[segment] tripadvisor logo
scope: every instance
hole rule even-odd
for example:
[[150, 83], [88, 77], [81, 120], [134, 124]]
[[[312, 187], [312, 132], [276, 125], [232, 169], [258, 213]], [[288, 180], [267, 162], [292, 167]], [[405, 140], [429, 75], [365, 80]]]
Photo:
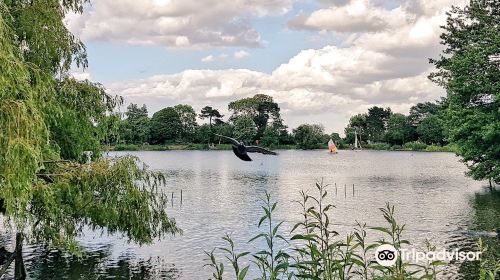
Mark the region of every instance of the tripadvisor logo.
[[396, 250], [394, 246], [387, 244], [383, 244], [376, 249], [375, 256], [376, 260], [379, 265], [386, 266], [392, 266], [396, 263], [398, 255], [398, 251]]
[[377, 263], [382, 266], [393, 266], [396, 262], [399, 255], [403, 261], [416, 261], [417, 263], [421, 261], [439, 261], [446, 262], [454, 260], [457, 261], [476, 261], [480, 260], [481, 256], [481, 252], [468, 252], [460, 251], [456, 249], [452, 251], [440, 250], [441, 251], [420, 252], [415, 250], [414, 248], [410, 250], [406, 249], [401, 249], [400, 252], [393, 246], [389, 244], [383, 244], [376, 249], [375, 256]]

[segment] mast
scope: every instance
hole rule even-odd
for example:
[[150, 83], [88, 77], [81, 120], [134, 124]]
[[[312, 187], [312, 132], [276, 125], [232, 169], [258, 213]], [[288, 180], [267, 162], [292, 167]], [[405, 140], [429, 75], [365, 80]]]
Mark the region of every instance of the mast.
[[355, 139], [354, 148], [357, 149], [358, 149], [358, 139], [356, 129], [355, 132]]

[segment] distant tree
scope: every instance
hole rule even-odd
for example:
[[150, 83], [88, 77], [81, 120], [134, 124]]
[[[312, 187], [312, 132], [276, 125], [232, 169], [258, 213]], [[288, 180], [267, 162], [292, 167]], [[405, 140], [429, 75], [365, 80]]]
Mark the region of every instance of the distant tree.
[[213, 139], [212, 133], [213, 133], [209, 125], [210, 124], [204, 124], [202, 125], [197, 127], [195, 133], [194, 137], [194, 141], [197, 143], [202, 143], [206, 144], [211, 142], [211, 139]]
[[177, 113], [179, 117], [181, 124], [181, 128], [178, 135], [181, 141], [186, 143], [188, 142], [192, 142], [194, 138], [195, 130], [198, 125], [196, 121], [196, 114], [192, 106], [188, 105], [180, 104], [175, 106], [174, 105], [174, 109]]
[[410, 112], [408, 117], [411, 124], [416, 127], [417, 126], [427, 117], [432, 115], [436, 115], [439, 113], [440, 109], [440, 105], [436, 103], [430, 102], [426, 102], [422, 103], [418, 103], [410, 108]]
[[348, 125], [345, 129], [345, 139], [346, 143], [352, 144], [354, 143], [354, 139], [355, 131], [360, 139], [363, 141], [366, 141], [368, 137], [367, 126], [367, 115], [365, 114], [358, 114], [351, 117]]
[[383, 140], [385, 135], [385, 131], [387, 127], [387, 123], [389, 119], [392, 114], [390, 107], [385, 109], [380, 107], [375, 106], [368, 109], [368, 113], [366, 117], [366, 129], [368, 140], [375, 142], [379, 142]]
[[333, 140], [336, 143], [338, 143], [342, 141], [342, 139], [339, 134], [340, 133], [331, 133], [329, 136], [329, 138]]
[[388, 121], [387, 125], [386, 138], [387, 142], [393, 145], [401, 145], [407, 142], [412, 130], [412, 126], [411, 126], [407, 117], [402, 114], [398, 113], [391, 115]]
[[324, 126], [317, 124], [302, 124], [293, 130], [295, 141], [298, 147], [302, 149], [314, 149], [319, 147], [322, 145], [326, 144], [324, 137]]
[[500, 0], [471, 0], [469, 4], [463, 8], [453, 7], [449, 14], [441, 39], [446, 48], [440, 58], [432, 61], [438, 70], [429, 77], [447, 90], [447, 100], [448, 104], [446, 120], [450, 141], [458, 147], [458, 153], [469, 168], [469, 175], [478, 180], [489, 179], [491, 184], [492, 180], [500, 183], [500, 64], [497, 58], [500, 53], [500, 34], [499, 30], [500, 14]]
[[432, 115], [423, 119], [420, 123], [417, 128], [417, 132], [420, 140], [427, 144], [444, 144], [444, 131], [442, 121], [437, 115]]
[[125, 113], [126, 118], [123, 124], [124, 127], [122, 128], [125, 133], [123, 137], [126, 142], [131, 143], [141, 144], [148, 141], [149, 137], [149, 122], [148, 111], [146, 105], [141, 106], [143, 107], [138, 107], [138, 105], [132, 103], [127, 107], [127, 111]]
[[274, 126], [270, 125], [268, 126], [267, 126], [261, 139], [264, 146], [273, 147], [279, 145], [280, 136], [280, 132], [278, 128]]
[[238, 116], [234, 122], [234, 136], [238, 139], [246, 142], [247, 143], [253, 143], [253, 141], [257, 132], [257, 129], [255, 124], [252, 118], [248, 116]]
[[263, 135], [264, 131], [267, 126], [269, 122], [279, 121], [281, 120], [280, 113], [280, 109], [277, 103], [274, 102], [272, 97], [267, 95], [262, 94], [258, 94], [252, 97], [241, 99], [230, 103], [228, 106], [229, 110], [233, 112], [232, 117], [231, 115], [230, 120], [234, 121], [238, 119], [239, 117], [244, 116], [250, 117], [253, 121], [257, 129], [256, 133], [255, 138], [260, 139]]
[[176, 141], [180, 140], [180, 135], [182, 128], [182, 122], [176, 110], [172, 107], [167, 107], [155, 113], [152, 118], [150, 122], [150, 140], [152, 144], [164, 144], [168, 142]]
[[210, 125], [212, 124], [212, 120], [214, 120], [215, 124], [221, 124], [223, 123], [222, 118], [223, 117], [218, 110], [213, 108], [210, 106], [206, 106], [201, 109], [201, 114], [200, 112], [199, 116], [201, 119], [205, 119], [207, 118], [209, 119], [209, 123]]

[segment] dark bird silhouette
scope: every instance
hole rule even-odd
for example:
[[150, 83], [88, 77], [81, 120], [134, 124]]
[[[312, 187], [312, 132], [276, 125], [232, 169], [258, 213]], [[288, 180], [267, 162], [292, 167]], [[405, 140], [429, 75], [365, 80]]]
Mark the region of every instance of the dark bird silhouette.
[[225, 139], [231, 142], [233, 151], [235, 155], [239, 158], [244, 161], [252, 161], [252, 160], [248, 155], [247, 153], [261, 153], [267, 155], [276, 155], [278, 154], [274, 152], [257, 146], [245, 146], [244, 143], [237, 140], [233, 138], [221, 135], [215, 134], [215, 135]]

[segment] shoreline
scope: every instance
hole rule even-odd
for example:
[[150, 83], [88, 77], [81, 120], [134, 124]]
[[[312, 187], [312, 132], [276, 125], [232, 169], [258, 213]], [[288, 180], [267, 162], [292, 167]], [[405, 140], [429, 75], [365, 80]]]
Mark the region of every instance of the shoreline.
[[[198, 151], [221, 150], [232, 150], [231, 144], [219, 144], [212, 148], [208, 148], [208, 144], [182, 144], [160, 145], [147, 145], [125, 144], [120, 145], [106, 147], [108, 151], [187, 151], [194, 150]], [[362, 150], [385, 151], [402, 151], [425, 152], [442, 152], [455, 153], [456, 149], [451, 146], [439, 146], [431, 145], [408, 148], [383, 145], [373, 145], [365, 148]], [[279, 145], [281, 146], [269, 147], [265, 147], [274, 150], [327, 150], [327, 148], [305, 149], [298, 148], [296, 145]], [[343, 148], [343, 147], [338, 150], [352, 150], [349, 148]]]

